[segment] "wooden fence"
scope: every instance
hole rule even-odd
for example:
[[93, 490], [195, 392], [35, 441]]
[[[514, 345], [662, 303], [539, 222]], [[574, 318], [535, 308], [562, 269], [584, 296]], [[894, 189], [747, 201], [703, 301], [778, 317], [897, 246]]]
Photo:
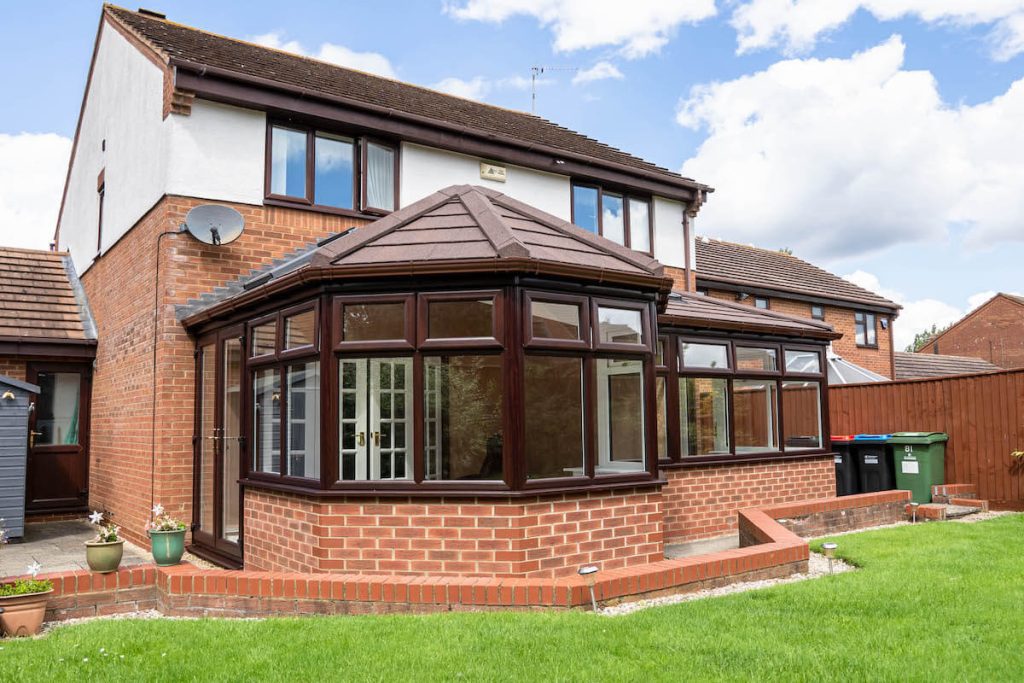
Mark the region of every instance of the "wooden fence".
[[884, 433], [899, 431], [935, 431], [949, 433], [950, 440], [947, 444], [945, 466], [947, 483], [967, 483], [976, 485], [981, 498], [1018, 508], [1024, 501], [1024, 465], [1010, 454], [1024, 449], [1024, 369], [981, 374], [834, 387], [829, 392], [831, 434]]

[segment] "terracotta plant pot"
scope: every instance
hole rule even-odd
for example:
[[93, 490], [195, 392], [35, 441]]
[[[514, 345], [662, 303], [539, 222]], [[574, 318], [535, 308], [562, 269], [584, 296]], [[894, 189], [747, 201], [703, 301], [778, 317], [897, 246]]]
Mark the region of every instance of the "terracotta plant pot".
[[109, 573], [117, 570], [123, 557], [123, 540], [111, 542], [86, 542], [86, 557], [90, 570], [99, 573]]
[[44, 619], [48, 597], [52, 593], [52, 589], [45, 592], [5, 597], [0, 597], [0, 607], [3, 611], [0, 615], [0, 628], [5, 636], [10, 637], [34, 636], [39, 632]]
[[185, 530], [169, 531], [152, 531], [148, 531], [151, 541], [151, 550], [155, 563], [159, 566], [171, 566], [179, 563], [184, 553], [184, 546]]

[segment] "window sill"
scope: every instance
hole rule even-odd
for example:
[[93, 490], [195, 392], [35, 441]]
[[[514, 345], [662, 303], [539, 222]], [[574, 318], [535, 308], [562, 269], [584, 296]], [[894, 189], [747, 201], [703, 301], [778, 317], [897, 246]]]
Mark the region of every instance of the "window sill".
[[830, 457], [834, 455], [833, 450], [817, 449], [812, 451], [769, 451], [757, 453], [704, 456], [689, 456], [677, 461], [659, 461], [659, 470], [670, 470], [701, 466], [720, 464], [726, 465], [730, 464], [763, 463], [786, 460], [797, 460]]
[[371, 213], [355, 210], [338, 208], [320, 205], [314, 205], [298, 201], [294, 202], [271, 198], [264, 198], [264, 205], [282, 208], [286, 208], [322, 214], [327, 214], [354, 218], [369, 221], [374, 221], [390, 214], [382, 212]]
[[879, 348], [878, 344], [872, 345], [862, 344], [858, 344], [855, 346], [859, 349], [872, 350], [878, 350]]

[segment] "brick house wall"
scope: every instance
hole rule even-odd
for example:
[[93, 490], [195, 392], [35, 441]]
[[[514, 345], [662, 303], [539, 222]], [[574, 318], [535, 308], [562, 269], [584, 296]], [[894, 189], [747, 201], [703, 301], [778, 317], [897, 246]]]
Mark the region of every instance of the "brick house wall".
[[1002, 295], [998, 295], [920, 349], [919, 353], [933, 353], [980, 358], [1000, 367], [1010, 369], [1024, 367], [1024, 304]]
[[[859, 347], [856, 342], [854, 317], [856, 309], [829, 305], [824, 306], [824, 322], [830, 325], [838, 332], [842, 333], [843, 337], [832, 342], [833, 348], [838, 355], [855, 364], [891, 379], [895, 373], [892, 340], [894, 320], [882, 314], [876, 314], [876, 336], [878, 344], [877, 348]], [[811, 303], [776, 297], [769, 297], [769, 310], [801, 318], [811, 319]], [[737, 301], [735, 292], [708, 289], [708, 295], [714, 298], [754, 307], [754, 296], [741, 301]], [[883, 317], [888, 319], [888, 329], [882, 329], [880, 321]]]
[[245, 568], [279, 571], [453, 575], [467, 576], [549, 578], [574, 575], [580, 566], [594, 562], [607, 571], [664, 560], [662, 491], [627, 489], [522, 499], [462, 498], [431, 499], [403, 498], [354, 498], [325, 502], [301, 495], [255, 490], [246, 492]]
[[666, 542], [692, 541], [726, 535], [736, 529], [738, 509], [831, 497], [835, 497], [835, 471], [833, 457], [829, 455], [815, 458], [782, 460], [753, 463], [721, 464], [683, 467], [662, 471], [668, 483], [663, 490], [664, 537]]
[[[331, 232], [366, 222], [355, 219], [273, 207], [233, 205], [246, 218], [246, 231], [236, 242], [219, 247], [202, 244], [186, 234], [166, 235], [156, 247], [160, 232], [177, 230], [189, 209], [205, 200], [181, 197], [164, 197], [118, 242], [98, 259], [81, 277], [96, 323], [99, 339], [93, 384], [90, 478], [90, 507], [108, 512], [131, 541], [149, 545], [143, 530], [153, 501], [161, 503], [174, 516], [191, 522], [194, 413], [194, 343], [176, 318], [174, 307]], [[154, 314], [157, 318], [156, 379], [156, 476], [151, 480]], [[157, 253], [160, 258], [159, 299], [154, 298]]]
[[26, 377], [26, 363], [23, 359], [0, 356], [0, 374], [14, 379], [24, 381]]

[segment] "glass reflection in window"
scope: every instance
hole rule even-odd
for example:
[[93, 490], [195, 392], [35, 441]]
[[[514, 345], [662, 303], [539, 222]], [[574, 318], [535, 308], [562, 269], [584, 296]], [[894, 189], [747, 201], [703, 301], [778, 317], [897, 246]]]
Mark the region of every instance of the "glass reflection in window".
[[627, 344], [643, 344], [642, 316], [641, 311], [608, 307], [598, 307], [599, 326], [599, 343]]
[[681, 436], [680, 443], [682, 456], [724, 455], [730, 453], [729, 435], [728, 390], [728, 380], [720, 378], [680, 377], [679, 382], [679, 407]]
[[253, 398], [253, 467], [257, 472], [281, 473], [280, 432], [280, 385], [278, 371], [272, 368], [257, 369], [254, 375]]
[[524, 404], [525, 441], [524, 448], [528, 480], [573, 476], [584, 476], [584, 446], [583, 363], [581, 358], [527, 355], [525, 359], [525, 384]]
[[818, 382], [800, 382], [788, 381], [782, 383], [782, 394], [784, 425], [784, 442], [785, 450], [792, 451], [820, 449], [822, 445], [822, 435], [820, 397], [820, 386]]
[[315, 344], [316, 338], [316, 316], [314, 310], [310, 310], [285, 318], [285, 350], [294, 349]]
[[681, 346], [681, 354], [680, 365], [684, 368], [729, 369], [728, 350], [727, 345], [684, 342]]
[[428, 302], [428, 337], [432, 339], [477, 338], [492, 338], [494, 334], [493, 318], [494, 314], [494, 301], [491, 297], [474, 300], [457, 300], [451, 301], [437, 300]]
[[255, 357], [274, 354], [276, 350], [276, 338], [277, 322], [272, 320], [272, 321], [256, 326], [252, 328], [252, 349], [251, 356]]
[[573, 201], [573, 220], [576, 225], [594, 234], [599, 233], [598, 214], [598, 190], [592, 187], [574, 186], [572, 191]]
[[777, 350], [770, 348], [748, 347], [736, 346], [736, 367], [737, 371], [743, 371], [774, 372], [778, 371]]
[[580, 308], [578, 304], [549, 302], [533, 300], [530, 304], [532, 323], [532, 336], [538, 338], [573, 340], [579, 340], [581, 336]]
[[315, 137], [315, 178], [314, 183], [315, 193], [314, 204], [347, 209], [354, 209], [353, 193], [354, 189], [354, 142], [348, 139], [320, 133]]
[[342, 339], [346, 342], [395, 340], [405, 339], [405, 304], [401, 302], [389, 302], [387, 303], [347, 304], [342, 305]]
[[792, 373], [821, 373], [820, 354], [815, 351], [793, 350], [785, 350], [786, 371]]
[[306, 184], [307, 134], [303, 132], [275, 126], [272, 130], [271, 149], [271, 194], [301, 198], [306, 198]]
[[54, 372], [38, 372], [37, 379], [40, 390], [36, 404], [36, 416], [35, 429], [37, 433], [34, 443], [38, 446], [73, 445], [79, 442], [79, 402], [81, 377], [79, 373]]
[[597, 396], [599, 461], [596, 474], [605, 474], [645, 469], [644, 412], [642, 362], [638, 360], [597, 359]]
[[288, 415], [287, 430], [288, 469], [287, 473], [291, 476], [318, 479], [320, 475], [320, 401], [319, 362], [311, 362], [292, 365], [287, 368], [287, 409]]
[[602, 221], [601, 227], [602, 236], [619, 244], [625, 244], [625, 222], [623, 196], [612, 194], [605, 192], [601, 197]]
[[647, 201], [630, 198], [629, 205], [630, 248], [640, 251], [650, 253], [651, 249], [650, 237], [651, 233], [650, 224], [650, 206]]
[[734, 409], [736, 450], [736, 454], [769, 451], [777, 451], [779, 446], [776, 428], [777, 404], [777, 385], [775, 381], [767, 380], [734, 380], [733, 403]]

